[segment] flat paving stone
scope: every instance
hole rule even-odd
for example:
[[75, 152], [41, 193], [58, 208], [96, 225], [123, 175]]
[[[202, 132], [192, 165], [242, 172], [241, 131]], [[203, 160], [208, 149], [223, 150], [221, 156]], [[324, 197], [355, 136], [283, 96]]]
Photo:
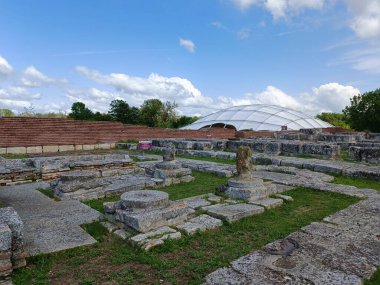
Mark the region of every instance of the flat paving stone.
[[276, 194], [275, 197], [282, 199], [287, 202], [290, 202], [295, 200], [290, 196], [285, 195], [281, 194]]
[[258, 214], [263, 213], [265, 209], [260, 206], [242, 203], [240, 204], [236, 204], [228, 205], [220, 204], [209, 206], [203, 208], [207, 208], [207, 214], [211, 215], [211, 216], [225, 220], [230, 223], [241, 219], [250, 216]]
[[80, 227], [80, 225], [98, 220], [102, 217], [102, 214], [78, 201], [73, 200], [67, 201], [54, 201], [35, 189], [40, 188], [47, 188], [49, 184], [42, 182], [12, 186], [0, 187], [0, 200], [7, 206], [11, 206], [16, 210], [24, 224], [24, 241], [26, 251], [31, 255], [54, 252], [84, 245], [96, 243], [96, 240]]
[[189, 207], [193, 209], [198, 209], [205, 206], [211, 205], [211, 202], [210, 202], [204, 198], [196, 197], [192, 198], [188, 198], [180, 200], [178, 201], [182, 202]]
[[249, 202], [250, 204], [257, 205], [264, 207], [266, 209], [271, 209], [282, 205], [283, 204], [283, 200], [281, 199], [269, 198], [265, 198], [267, 199], [262, 199]]
[[169, 227], [165, 226], [164, 226], [153, 231], [141, 234], [135, 236], [130, 238], [130, 243], [131, 241], [132, 245], [138, 246], [142, 248], [147, 251], [153, 247], [163, 244], [166, 239], [177, 239], [181, 238], [181, 233]]
[[185, 233], [189, 235], [204, 231], [222, 226], [223, 222], [219, 219], [214, 218], [208, 215], [203, 214], [197, 217], [191, 219], [187, 222], [176, 226], [177, 228], [182, 230], [186, 232]]

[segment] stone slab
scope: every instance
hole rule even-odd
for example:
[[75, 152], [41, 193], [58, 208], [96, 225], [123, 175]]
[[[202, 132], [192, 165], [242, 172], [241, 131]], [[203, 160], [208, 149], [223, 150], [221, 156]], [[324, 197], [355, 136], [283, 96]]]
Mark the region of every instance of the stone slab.
[[54, 153], [59, 151], [59, 149], [58, 145], [46, 145], [42, 147], [43, 154], [44, 153]]
[[291, 202], [295, 200], [290, 196], [279, 194], [275, 194], [275, 197], [279, 198], [287, 202]]
[[42, 153], [42, 146], [31, 146], [26, 148], [26, 152], [27, 154]]
[[257, 205], [264, 207], [266, 209], [271, 209], [282, 205], [283, 204], [283, 200], [281, 199], [269, 198], [265, 198], [267, 199], [262, 199], [254, 201], [249, 202], [250, 204]]
[[78, 151], [83, 150], [83, 145], [75, 145], [74, 148], [75, 146], [75, 151]]
[[203, 198], [196, 197], [194, 198], [187, 198], [179, 201], [187, 205], [189, 207], [193, 209], [198, 209], [205, 206], [211, 205], [211, 202], [206, 200], [207, 199]]
[[7, 150], [7, 154], [26, 154], [26, 147], [8, 147]]
[[59, 145], [58, 147], [58, 151], [61, 152], [72, 151], [76, 150], [75, 149], [74, 145]]
[[227, 205], [220, 204], [208, 206], [207, 210], [207, 214], [211, 215], [211, 216], [225, 220], [230, 223], [241, 219], [245, 217], [252, 216], [258, 214], [263, 213], [265, 209], [260, 206], [243, 203], [239, 204]]
[[6, 154], [7, 152], [7, 148], [5, 148], [1, 147], [0, 150], [0, 156], [2, 154]]
[[38, 182], [12, 186], [1, 187], [0, 195], [0, 199], [5, 205], [13, 207], [16, 210], [24, 224], [24, 241], [26, 251], [31, 255], [54, 252], [79, 246], [95, 243], [97, 241], [81, 228], [80, 225], [98, 220], [102, 217], [102, 214], [78, 201], [63, 201], [57, 202], [49, 198], [35, 189], [40, 188], [47, 188], [49, 184], [42, 182]]
[[82, 145], [82, 149], [85, 150], [94, 150], [95, 149], [95, 145], [91, 145], [86, 144]]
[[181, 233], [169, 227], [165, 226], [164, 226], [153, 231], [142, 234], [140, 234], [130, 238], [130, 241], [132, 245], [139, 246], [143, 248], [144, 250], [148, 250], [152, 248], [153, 247], [163, 244], [166, 239], [178, 239], [181, 237]]
[[186, 234], [191, 235], [196, 233], [197, 232], [202, 232], [207, 230], [216, 228], [222, 226], [222, 221], [220, 220], [204, 214], [202, 215], [201, 215], [191, 219], [188, 222], [175, 226], [179, 229], [183, 230]]

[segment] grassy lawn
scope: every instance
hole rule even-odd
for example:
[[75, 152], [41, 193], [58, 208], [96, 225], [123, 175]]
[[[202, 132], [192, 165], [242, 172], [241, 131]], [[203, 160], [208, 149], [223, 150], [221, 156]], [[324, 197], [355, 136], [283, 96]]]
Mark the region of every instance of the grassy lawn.
[[25, 154], [2, 154], [1, 156], [6, 159], [20, 159], [29, 158], [32, 156]]
[[[192, 236], [187, 236], [178, 240], [166, 242], [163, 246], [155, 248], [149, 253], [132, 247], [126, 242], [109, 233], [97, 222], [83, 227], [98, 240], [97, 244], [64, 251], [56, 253], [29, 258], [27, 267], [15, 271], [13, 275], [13, 284], [200, 284], [205, 276], [220, 267], [225, 266], [231, 261], [251, 252], [270, 242], [283, 237], [314, 221], [318, 221], [326, 216], [357, 202], [357, 198], [345, 196], [340, 194], [323, 192], [302, 188], [298, 188], [284, 193], [294, 198], [294, 202], [288, 203], [259, 215], [243, 219], [235, 223]], [[197, 186], [195, 182], [176, 186], [178, 193], [171, 187], [164, 188], [170, 195], [171, 199], [178, 199], [203, 193], [212, 192], [213, 188], [224, 182], [223, 178], [217, 177], [211, 182], [211, 175], [207, 174], [202, 178], [199, 173], [193, 173], [200, 179], [207, 179]]]
[[379, 285], [380, 283], [380, 265], [378, 268], [377, 266], [377, 270], [370, 280], [366, 280], [364, 281], [364, 285]]
[[[182, 183], [166, 187], [157, 190], [168, 192], [170, 200], [176, 200], [194, 196], [201, 195], [207, 193], [214, 193], [217, 186], [227, 183], [228, 178], [218, 176], [206, 173], [193, 171], [193, 176], [195, 177], [195, 181], [188, 183]], [[120, 195], [113, 196], [107, 197], [103, 199], [93, 200], [82, 202], [84, 203], [100, 212], [104, 213], [103, 207], [103, 203], [106, 202], [116, 201], [120, 199]]]
[[358, 188], [368, 188], [380, 191], [380, 181], [372, 179], [367, 179], [361, 178], [351, 177], [340, 175], [334, 175], [334, 180], [331, 182], [337, 184], [350, 185], [354, 186]]

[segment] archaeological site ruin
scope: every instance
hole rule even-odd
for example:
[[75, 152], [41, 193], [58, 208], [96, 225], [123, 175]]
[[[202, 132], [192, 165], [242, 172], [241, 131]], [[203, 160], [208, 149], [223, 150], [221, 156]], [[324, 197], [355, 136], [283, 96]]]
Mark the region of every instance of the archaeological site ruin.
[[[125, 284], [119, 273], [133, 284], [201, 284], [210, 285], [233, 284], [361, 284], [375, 275], [380, 265], [380, 186], [375, 189], [380, 183], [380, 134], [349, 131], [333, 127], [305, 128], [298, 130], [268, 131], [241, 130], [215, 127], [193, 130], [182, 129], [176, 130], [108, 122], [77, 121], [65, 119], [14, 117], [0, 118], [0, 284], [28, 284], [25, 280], [35, 280], [33, 284], [72, 284]], [[343, 179], [372, 183], [364, 186], [345, 184]], [[39, 283], [38, 274], [45, 276], [47, 283]], [[37, 267], [46, 272], [36, 274]], [[112, 274], [114, 281], [107, 281]]]

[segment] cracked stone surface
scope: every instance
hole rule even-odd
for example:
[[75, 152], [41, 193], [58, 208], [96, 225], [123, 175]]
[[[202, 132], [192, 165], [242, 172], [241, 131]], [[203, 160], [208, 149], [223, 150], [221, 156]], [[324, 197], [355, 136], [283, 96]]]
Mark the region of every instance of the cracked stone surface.
[[0, 187], [0, 199], [5, 205], [13, 207], [16, 210], [24, 224], [24, 239], [26, 251], [31, 255], [54, 252], [84, 245], [92, 244], [97, 241], [81, 228], [80, 225], [92, 222], [100, 219], [102, 215], [97, 211], [75, 200], [56, 202], [35, 189], [40, 188], [47, 188], [48, 184], [40, 182], [13, 186]]
[[230, 223], [241, 219], [250, 216], [258, 214], [263, 213], [265, 209], [260, 206], [242, 203], [238, 204], [219, 204], [203, 207], [202, 209], [206, 210], [208, 214], [216, 218], [222, 219]]
[[166, 239], [177, 239], [181, 238], [181, 233], [169, 227], [165, 226], [164, 226], [153, 231], [142, 234], [140, 234], [130, 238], [130, 243], [131, 241], [132, 245], [138, 246], [142, 248], [147, 251], [153, 247], [163, 244]]
[[191, 219], [187, 222], [183, 224], [177, 225], [177, 228], [182, 230], [186, 232], [185, 233], [189, 235], [194, 234], [197, 232], [204, 231], [222, 226], [222, 221], [220, 220], [204, 214], [202, 215], [201, 215]]
[[[334, 185], [322, 180], [318, 183], [313, 181], [314, 188], [329, 191], [343, 193], [367, 199], [361, 201], [325, 218], [323, 222], [315, 222], [291, 234], [286, 238], [270, 243], [260, 250], [255, 251], [232, 262], [226, 267], [221, 268], [206, 276], [204, 285], [243, 284], [275, 284], [344, 285], [348, 284], [361, 285], [364, 278], [370, 278], [380, 264], [380, 192], [370, 189], [358, 189], [352, 186]], [[295, 180], [295, 175], [280, 173], [276, 173], [270, 178]]]

